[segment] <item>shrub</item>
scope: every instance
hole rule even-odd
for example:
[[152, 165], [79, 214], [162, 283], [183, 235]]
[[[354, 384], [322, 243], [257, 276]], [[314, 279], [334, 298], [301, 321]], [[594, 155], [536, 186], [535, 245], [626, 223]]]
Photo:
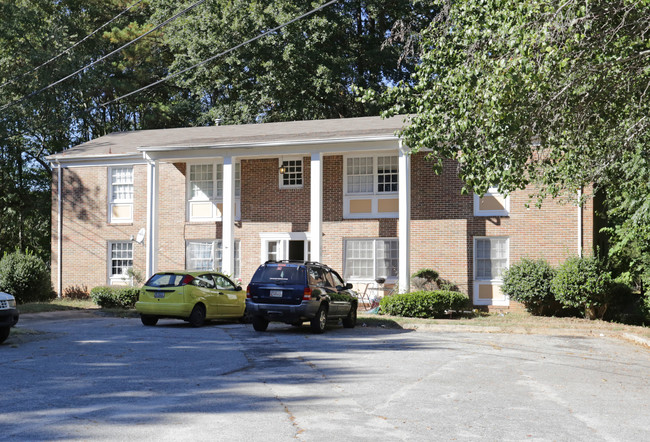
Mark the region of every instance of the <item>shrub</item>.
[[380, 302], [380, 313], [397, 316], [424, 318], [437, 318], [444, 317], [447, 311], [460, 311], [466, 308], [469, 302], [468, 296], [463, 293], [458, 292], [437, 290], [439, 291], [421, 291], [384, 297]]
[[555, 298], [551, 289], [551, 282], [556, 273], [548, 262], [542, 259], [538, 260], [523, 258], [517, 263], [509, 267], [503, 274], [503, 284], [502, 289], [503, 293], [512, 299], [523, 304], [530, 313], [534, 315], [543, 315], [550, 316], [555, 315], [562, 310], [562, 305]]
[[610, 291], [612, 284], [612, 279], [610, 274], [596, 257], [570, 258], [559, 267], [556, 274], [551, 283], [552, 291], [559, 302], [566, 306], [584, 309], [585, 315], [591, 319], [602, 318], [606, 312], [610, 297]]
[[24, 253], [18, 251], [8, 254], [6, 253], [0, 261], [0, 291], [8, 292], [14, 296], [19, 304], [31, 302], [49, 301], [56, 296], [51, 285], [50, 274], [48, 267], [41, 259], [28, 251]]
[[91, 299], [99, 306], [105, 308], [122, 308], [126, 309], [134, 307], [135, 303], [138, 299], [140, 290], [139, 288], [125, 287], [99, 286], [93, 288], [90, 293]]
[[89, 299], [89, 292], [87, 286], [83, 285], [80, 286], [74, 285], [66, 287], [63, 291], [63, 297], [71, 299], [80, 300]]
[[641, 325], [646, 321], [643, 303], [643, 297], [639, 292], [634, 292], [630, 286], [625, 283], [619, 282], [615, 282], [610, 289], [609, 303], [606, 314], [603, 319], [611, 321], [635, 325]]
[[419, 291], [434, 291], [438, 290], [449, 291], [459, 291], [458, 287], [454, 282], [441, 278], [436, 270], [425, 268], [426, 269], [421, 269], [411, 275], [411, 281], [414, 287]]

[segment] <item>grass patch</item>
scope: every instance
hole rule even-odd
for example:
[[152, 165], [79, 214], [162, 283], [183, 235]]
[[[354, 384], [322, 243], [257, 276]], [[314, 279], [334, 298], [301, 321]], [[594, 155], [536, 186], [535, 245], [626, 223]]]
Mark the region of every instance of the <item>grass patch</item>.
[[100, 308], [95, 303], [90, 300], [80, 300], [64, 298], [58, 298], [48, 302], [43, 302], [27, 303], [18, 305], [18, 309], [21, 314], [61, 311], [73, 310], [94, 309]]
[[135, 309], [107, 308], [101, 308], [90, 299], [84, 300], [64, 298], [58, 298], [49, 302], [27, 303], [18, 305], [18, 309], [21, 315], [24, 314], [62, 311], [81, 310], [92, 310], [104, 315], [119, 317], [137, 317], [139, 316]]
[[564, 318], [534, 316], [525, 312], [512, 312], [503, 314], [495, 313], [478, 313], [468, 316], [451, 319], [434, 319], [412, 318], [382, 315], [359, 314], [359, 323], [374, 327], [397, 328], [412, 328], [420, 326], [449, 327], [449, 331], [453, 331], [454, 326], [462, 326], [486, 328], [496, 328], [505, 332], [518, 332], [523, 331], [531, 333], [550, 334], [556, 331], [568, 331], [600, 333], [614, 335], [625, 333], [630, 333], [650, 340], [650, 327], [635, 326], [599, 320], [592, 320], [570, 317]]

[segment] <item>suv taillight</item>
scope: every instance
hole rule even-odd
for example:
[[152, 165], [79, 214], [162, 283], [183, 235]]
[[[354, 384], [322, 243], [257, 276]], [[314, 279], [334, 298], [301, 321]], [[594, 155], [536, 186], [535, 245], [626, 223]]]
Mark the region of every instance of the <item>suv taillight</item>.
[[303, 300], [311, 300], [312, 298], [312, 291], [311, 287], [305, 287], [303, 293]]
[[250, 299], [252, 296], [251, 297], [251, 292], [250, 285], [248, 285], [246, 291], [246, 298]]

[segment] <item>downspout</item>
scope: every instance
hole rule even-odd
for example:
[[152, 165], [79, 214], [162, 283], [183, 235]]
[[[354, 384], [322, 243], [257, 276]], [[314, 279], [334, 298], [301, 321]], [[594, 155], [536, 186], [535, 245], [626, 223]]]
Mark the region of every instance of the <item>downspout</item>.
[[57, 276], [58, 281], [57, 288], [57, 294], [58, 298], [62, 298], [62, 232], [63, 228], [62, 213], [62, 167], [57, 159], [57, 224], [58, 224], [57, 228], [58, 232], [57, 235]]
[[578, 228], [577, 232], [578, 238], [578, 256], [581, 257], [583, 256], [583, 227], [582, 204], [582, 187], [578, 191], [578, 213], [577, 211], [578, 219]]

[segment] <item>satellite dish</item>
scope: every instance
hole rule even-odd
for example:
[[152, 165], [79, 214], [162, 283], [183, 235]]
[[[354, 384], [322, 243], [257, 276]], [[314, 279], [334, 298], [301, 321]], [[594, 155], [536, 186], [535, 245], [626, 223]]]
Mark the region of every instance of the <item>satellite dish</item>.
[[142, 244], [144, 240], [145, 236], [145, 228], [141, 228], [138, 233], [135, 240], [138, 244]]

